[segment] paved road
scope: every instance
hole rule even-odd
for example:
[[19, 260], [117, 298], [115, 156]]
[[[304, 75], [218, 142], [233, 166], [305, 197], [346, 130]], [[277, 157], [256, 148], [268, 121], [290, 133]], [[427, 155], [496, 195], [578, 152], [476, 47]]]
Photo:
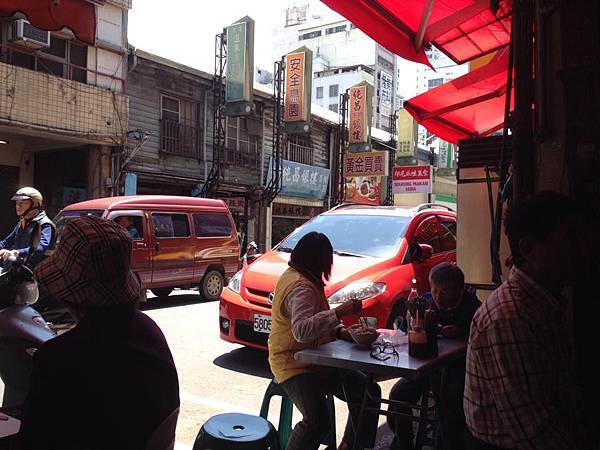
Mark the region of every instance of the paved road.
[[[196, 303], [197, 294], [183, 291], [170, 300], [176, 301], [178, 306], [161, 302], [158, 308], [145, 310], [164, 331], [174, 356], [179, 373], [181, 388], [181, 413], [177, 431], [178, 448], [184, 450], [192, 447], [196, 435], [203, 422], [215, 414], [234, 411], [258, 414], [264, 392], [270, 381], [271, 375], [268, 365], [266, 352], [246, 348], [223, 341], [218, 337], [218, 302], [206, 302]], [[338, 443], [341, 438], [347, 411], [343, 402], [336, 400]], [[377, 449], [387, 449], [391, 438], [388, 428], [382, 419], [379, 433]], [[279, 402], [275, 399], [272, 404], [269, 418], [276, 425], [278, 418]], [[383, 390], [387, 394], [393, 382], [382, 383]], [[149, 302], [147, 308], [154, 308], [153, 302]], [[299, 419], [299, 413], [295, 411], [294, 418]]]
[[[258, 414], [264, 392], [270, 381], [271, 377], [265, 352], [242, 347], [220, 340], [218, 332], [218, 302], [205, 302], [200, 300], [197, 291], [175, 291], [168, 299], [161, 301], [152, 298], [142, 309], [157, 322], [165, 334], [175, 359], [179, 375], [181, 390], [181, 410], [177, 430], [177, 450], [188, 450], [192, 448], [195, 437], [202, 424], [212, 415], [232, 411]], [[388, 428], [382, 419], [379, 432], [377, 449], [387, 449], [391, 438]], [[345, 423], [346, 411], [344, 403], [336, 400], [338, 443]], [[270, 413], [270, 420], [276, 424], [278, 419], [279, 402], [274, 398]], [[393, 382], [386, 382], [381, 384], [386, 395]], [[295, 412], [294, 419], [299, 419], [299, 413]]]

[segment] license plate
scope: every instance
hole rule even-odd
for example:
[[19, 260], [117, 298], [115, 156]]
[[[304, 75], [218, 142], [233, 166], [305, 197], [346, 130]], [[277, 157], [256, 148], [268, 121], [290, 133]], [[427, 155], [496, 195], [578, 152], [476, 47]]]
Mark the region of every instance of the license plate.
[[268, 334], [271, 330], [271, 317], [266, 315], [256, 314], [254, 316], [254, 323], [253, 328], [255, 332]]

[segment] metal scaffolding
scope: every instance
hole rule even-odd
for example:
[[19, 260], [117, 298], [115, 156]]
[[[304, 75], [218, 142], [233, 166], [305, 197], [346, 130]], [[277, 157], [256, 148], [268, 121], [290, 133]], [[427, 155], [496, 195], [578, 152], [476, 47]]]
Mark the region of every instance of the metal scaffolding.
[[282, 184], [282, 148], [284, 144], [283, 125], [284, 100], [285, 96], [285, 60], [284, 58], [274, 63], [274, 78], [273, 82], [274, 88], [274, 109], [273, 118], [272, 141], [271, 172], [271, 176], [263, 193], [261, 200], [264, 205], [269, 206], [281, 190]]
[[226, 138], [225, 94], [225, 69], [227, 54], [226, 32], [215, 35], [215, 59], [213, 81], [213, 127], [212, 166], [207, 178], [202, 188], [200, 196], [205, 197], [216, 197], [221, 181], [224, 180], [224, 169], [222, 158], [225, 150]]
[[390, 131], [389, 152], [389, 172], [387, 178], [387, 187], [386, 198], [383, 205], [390, 206], [394, 206], [393, 181], [393, 168], [395, 164], [396, 157], [397, 139], [397, 112], [390, 115], [389, 122]]
[[347, 150], [348, 143], [347, 140], [348, 133], [347, 128], [347, 120], [349, 96], [349, 90], [340, 95], [340, 111], [338, 127], [338, 134], [339, 144], [333, 159], [333, 166], [331, 169], [333, 180], [332, 184], [334, 191], [332, 194], [332, 203], [334, 206], [344, 203], [346, 199], [346, 181], [344, 175], [344, 156]]

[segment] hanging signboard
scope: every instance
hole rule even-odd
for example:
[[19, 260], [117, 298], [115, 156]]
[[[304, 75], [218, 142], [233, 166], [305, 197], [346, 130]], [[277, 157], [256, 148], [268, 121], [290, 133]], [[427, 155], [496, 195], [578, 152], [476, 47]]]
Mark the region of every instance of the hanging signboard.
[[253, 96], [253, 79], [254, 63], [253, 59], [254, 45], [254, 22], [250, 17], [245, 17], [238, 22], [226, 27], [227, 56], [226, 67], [226, 91], [225, 96], [226, 106], [225, 111], [228, 116], [238, 116], [250, 114], [253, 108], [252, 100]]
[[[282, 160], [281, 187], [280, 194], [285, 196], [306, 198], [316, 200], [323, 200], [327, 195], [329, 184], [330, 170], [325, 168], [293, 162], [286, 160]], [[273, 159], [271, 159], [267, 179], [270, 181], [273, 175]]]
[[284, 113], [284, 132], [289, 134], [300, 133], [308, 133], [310, 129], [311, 105], [312, 79], [312, 51], [305, 46], [285, 56], [285, 90]]
[[432, 166], [428, 165], [422, 166], [398, 166], [393, 168], [393, 175], [392, 186], [394, 194], [419, 193], [432, 193], [433, 183], [433, 173]]
[[344, 166], [343, 177], [369, 176], [387, 176], [389, 173], [389, 155], [387, 151], [372, 151], [374, 152], [362, 153], [346, 153], [344, 156]]
[[413, 118], [405, 109], [401, 109], [398, 111], [397, 122], [397, 147], [396, 156], [404, 158], [413, 158], [415, 155], [416, 142], [418, 134], [418, 130], [416, 121]]
[[349, 120], [348, 141], [350, 145], [350, 149], [356, 151], [368, 151], [370, 138], [370, 122], [372, 103], [372, 92], [369, 83], [362, 82], [350, 88], [349, 93], [348, 105], [349, 113]]
[[346, 183], [345, 202], [358, 203], [374, 205], [381, 205], [382, 199], [382, 178], [377, 176], [370, 177], [352, 177], [346, 179]]
[[393, 87], [393, 83], [392, 76], [386, 72], [380, 70], [380, 77], [379, 84], [380, 100], [381, 106], [387, 108], [388, 110], [392, 107]]

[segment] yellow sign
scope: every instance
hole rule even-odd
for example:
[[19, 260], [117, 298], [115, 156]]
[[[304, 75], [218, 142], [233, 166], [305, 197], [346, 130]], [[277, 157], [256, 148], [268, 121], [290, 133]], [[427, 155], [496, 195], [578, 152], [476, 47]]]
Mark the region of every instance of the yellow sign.
[[398, 111], [397, 124], [397, 148], [396, 157], [414, 157], [417, 137], [417, 124], [411, 115], [405, 109], [401, 109]]
[[304, 72], [306, 55], [303, 51], [298, 53], [291, 53], [286, 55], [286, 61], [285, 65], [286, 69], [285, 107], [284, 116], [284, 121], [288, 122], [297, 121], [307, 121], [306, 112], [304, 107], [305, 79]]
[[389, 172], [388, 167], [389, 156], [387, 151], [372, 151], [374, 152], [362, 153], [346, 153], [344, 156], [344, 168], [343, 177], [349, 177], [382, 176], [387, 176]]
[[349, 133], [348, 142], [351, 144], [368, 142], [368, 127], [367, 94], [367, 85], [359, 85], [350, 88], [349, 97]]

